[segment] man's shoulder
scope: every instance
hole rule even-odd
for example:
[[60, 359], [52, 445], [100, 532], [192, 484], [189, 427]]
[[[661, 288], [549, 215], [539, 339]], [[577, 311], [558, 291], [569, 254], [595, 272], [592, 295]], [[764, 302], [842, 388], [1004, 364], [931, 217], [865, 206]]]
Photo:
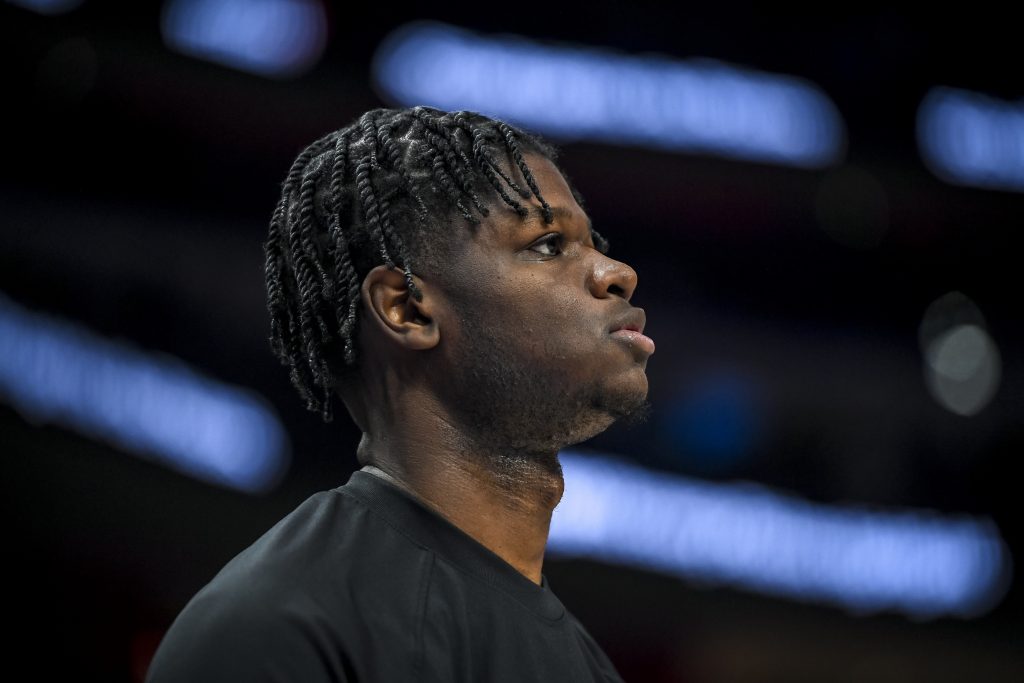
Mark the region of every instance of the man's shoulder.
[[[197, 671], [239, 674], [246, 670], [244, 659], [258, 654], [259, 660], [317, 662], [315, 671], [337, 671], [348, 658], [347, 652], [359, 652], [372, 645], [373, 639], [401, 637], [420, 610], [419, 592], [429, 577], [430, 553], [412, 542], [357, 498], [348, 494], [341, 488], [314, 494], [233, 559], [189, 601], [171, 627], [158, 653], [156, 671]], [[175, 675], [162, 680], [186, 680], [189, 675]]]
[[244, 596], [264, 596], [279, 604], [285, 599], [300, 600], [308, 594], [320, 605], [326, 600], [354, 596], [344, 586], [357, 581], [363, 593], [376, 589], [390, 591], [416, 573], [426, 550], [411, 540], [374, 509], [340, 487], [312, 495], [228, 563], [203, 591], [222, 596], [238, 593]]

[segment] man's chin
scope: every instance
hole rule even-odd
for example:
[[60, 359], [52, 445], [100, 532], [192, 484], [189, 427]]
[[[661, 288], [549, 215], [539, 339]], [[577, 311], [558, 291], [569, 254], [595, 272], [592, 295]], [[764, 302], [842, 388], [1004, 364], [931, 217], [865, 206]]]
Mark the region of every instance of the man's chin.
[[631, 406], [619, 414], [616, 418], [616, 422], [625, 426], [630, 427], [645, 423], [650, 416], [652, 407], [649, 401], [645, 398], [638, 403]]
[[569, 446], [583, 442], [600, 434], [616, 423], [629, 427], [644, 423], [651, 413], [651, 405], [643, 395], [612, 397], [608, 396], [599, 397], [591, 404], [592, 412], [586, 416], [581, 415], [574, 423], [572, 433], [566, 434], [561, 447]]
[[644, 387], [630, 390], [609, 391], [605, 390], [593, 397], [592, 406], [599, 411], [608, 415], [611, 419], [606, 427], [616, 422], [628, 426], [636, 425], [645, 422], [651, 411], [651, 406], [647, 399], [648, 395], [648, 389], [645, 381]]

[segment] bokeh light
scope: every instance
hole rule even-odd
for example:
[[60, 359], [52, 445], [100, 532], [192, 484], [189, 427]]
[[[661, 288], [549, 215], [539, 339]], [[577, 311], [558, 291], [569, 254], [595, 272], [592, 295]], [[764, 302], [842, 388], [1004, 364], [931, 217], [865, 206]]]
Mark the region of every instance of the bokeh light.
[[815, 200], [815, 210], [819, 225], [835, 242], [853, 249], [866, 249], [877, 247], [882, 241], [889, 228], [889, 203], [884, 187], [874, 176], [865, 169], [851, 165], [844, 165], [826, 172], [820, 181]]
[[694, 472], [717, 474], [728, 471], [746, 458], [750, 454], [759, 434], [760, 424], [755, 388], [750, 380], [738, 373], [721, 373], [707, 376], [685, 385], [674, 400], [667, 403], [659, 413], [661, 433], [671, 452], [674, 463]]
[[66, 13], [76, 8], [82, 4], [83, 0], [6, 0], [7, 3], [14, 5], [45, 15], [54, 15]]
[[951, 292], [932, 303], [925, 312], [921, 325], [920, 335], [925, 383], [936, 401], [951, 412], [964, 416], [974, 415], [986, 407], [996, 393], [1000, 383], [1002, 365], [999, 350], [985, 327], [984, 319], [976, 304], [960, 292]]
[[548, 548], [552, 556], [584, 557], [672, 574], [695, 581], [729, 585], [792, 599], [829, 603], [860, 613], [890, 609], [917, 618], [978, 615], [993, 606], [1005, 592], [1011, 561], [1005, 543], [990, 519], [966, 516], [944, 517], [928, 510], [882, 510], [812, 503], [750, 483], [732, 484], [711, 483], [645, 470], [609, 456], [564, 452], [560, 455], [566, 482], [564, 496], [553, 516]]
[[161, 19], [161, 32], [168, 46], [184, 54], [259, 75], [280, 78], [297, 76], [305, 72], [317, 62], [326, 46], [327, 33], [325, 8], [316, 0], [170, 0], [164, 7]]
[[1024, 191], [1024, 104], [999, 99], [961, 89], [937, 87], [929, 91], [918, 109], [917, 137], [921, 154], [928, 167], [938, 176], [949, 182], [985, 188]]
[[799, 78], [744, 69], [709, 59], [682, 61], [653, 56], [635, 57], [592, 48], [548, 45], [516, 37], [485, 37], [441, 23], [415, 23], [398, 28], [381, 44], [374, 58], [373, 72], [378, 88], [390, 99], [404, 105], [427, 105], [450, 110], [466, 109], [503, 117], [537, 131], [563, 139], [586, 139], [667, 149], [706, 152], [727, 157], [805, 167], [827, 166], [839, 160], [845, 151], [845, 126], [835, 105], [816, 85]]
[[288, 465], [288, 441], [282, 425], [268, 404], [254, 392], [205, 377], [174, 357], [141, 352], [122, 342], [105, 339], [77, 325], [25, 309], [0, 294], [0, 395], [32, 422], [58, 424], [148, 458], [186, 474], [214, 484], [253, 493], [269, 491], [280, 479]]

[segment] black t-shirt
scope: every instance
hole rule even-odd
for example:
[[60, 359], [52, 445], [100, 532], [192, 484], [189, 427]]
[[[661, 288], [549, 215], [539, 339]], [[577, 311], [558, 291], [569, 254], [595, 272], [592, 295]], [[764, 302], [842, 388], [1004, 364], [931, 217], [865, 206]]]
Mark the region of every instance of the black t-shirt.
[[622, 681], [612, 664], [587, 632], [551, 591], [545, 578], [540, 587], [462, 531], [396, 487], [371, 474], [357, 470], [343, 487], [315, 494], [234, 559], [189, 602], [165, 636], [150, 667], [147, 683], [338, 682], [559, 682]]

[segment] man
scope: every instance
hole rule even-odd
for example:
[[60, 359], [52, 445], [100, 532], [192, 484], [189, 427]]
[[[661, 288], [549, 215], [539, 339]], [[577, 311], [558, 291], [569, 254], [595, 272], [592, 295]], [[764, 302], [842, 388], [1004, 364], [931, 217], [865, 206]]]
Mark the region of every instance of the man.
[[636, 417], [646, 408], [646, 364], [654, 343], [643, 334], [644, 312], [628, 304], [638, 281], [633, 269], [605, 255], [607, 243], [593, 228], [547, 146], [535, 137], [480, 115], [417, 109], [370, 111], [350, 126], [321, 138], [300, 154], [285, 181], [265, 247], [272, 344], [309, 408], [330, 419], [332, 400], [339, 396], [363, 435], [356, 454], [362, 467], [345, 485], [312, 497], [227, 565], [190, 603], [167, 634], [150, 667], [150, 683], [173, 681], [619, 681], [615, 668], [587, 632], [554, 596], [541, 571], [551, 515], [564, 490], [557, 451], [601, 432], [617, 419]]

